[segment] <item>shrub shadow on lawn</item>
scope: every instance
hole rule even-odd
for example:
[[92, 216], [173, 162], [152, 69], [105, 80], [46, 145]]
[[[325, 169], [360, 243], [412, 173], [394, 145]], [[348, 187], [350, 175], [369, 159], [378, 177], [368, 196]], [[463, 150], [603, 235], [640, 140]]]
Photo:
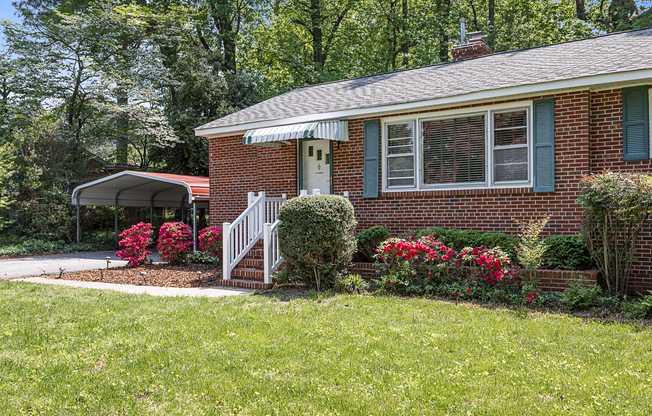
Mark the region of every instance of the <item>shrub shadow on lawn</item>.
[[[389, 297], [406, 301], [415, 300], [424, 300], [432, 302], [439, 302], [457, 305], [461, 307], [474, 308], [479, 308], [504, 312], [522, 319], [536, 319], [546, 314], [566, 315], [570, 317], [607, 324], [620, 324], [631, 325], [636, 332], [652, 328], [652, 320], [645, 319], [641, 320], [628, 318], [620, 311], [608, 309], [592, 309], [570, 312], [559, 301], [547, 306], [527, 307], [527, 306], [476, 300], [462, 300], [448, 297], [424, 296], [403, 296], [395, 294], [377, 293], [372, 291], [360, 296], [381, 297]], [[264, 291], [256, 291], [254, 295], [281, 302], [289, 302], [293, 300], [310, 300], [327, 305], [334, 298], [343, 294], [333, 291], [326, 291], [318, 292], [303, 284], [293, 283], [289, 284], [277, 285], [272, 289]]]

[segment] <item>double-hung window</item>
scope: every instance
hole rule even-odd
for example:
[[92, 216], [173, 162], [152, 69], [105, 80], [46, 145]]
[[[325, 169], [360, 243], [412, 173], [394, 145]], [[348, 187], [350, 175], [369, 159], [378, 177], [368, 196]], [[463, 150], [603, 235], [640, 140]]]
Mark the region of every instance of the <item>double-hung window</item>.
[[413, 187], [415, 183], [415, 158], [414, 121], [387, 124], [387, 173], [387, 183], [389, 187]]
[[527, 114], [527, 110], [517, 110], [519, 111], [500, 112], [493, 113], [493, 182], [524, 182], [528, 180], [528, 137]]
[[417, 190], [479, 187], [521, 186], [531, 183], [529, 108], [478, 111], [439, 117], [426, 116], [418, 119], [385, 122], [384, 141], [384, 186], [386, 190], [406, 188]]

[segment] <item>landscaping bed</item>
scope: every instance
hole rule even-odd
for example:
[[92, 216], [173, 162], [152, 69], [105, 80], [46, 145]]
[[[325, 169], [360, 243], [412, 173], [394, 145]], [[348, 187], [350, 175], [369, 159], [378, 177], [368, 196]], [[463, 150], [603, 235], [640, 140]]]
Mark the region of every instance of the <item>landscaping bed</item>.
[[[44, 276], [53, 279], [59, 279], [92, 282], [102, 282], [132, 285], [185, 288], [215, 286], [217, 279], [221, 277], [221, 270], [219, 266], [204, 264], [187, 264], [178, 266], [166, 264], [151, 264], [134, 267], [121, 267], [106, 269], [74, 272], [58, 275]], [[202, 271], [201, 277], [196, 273]]]

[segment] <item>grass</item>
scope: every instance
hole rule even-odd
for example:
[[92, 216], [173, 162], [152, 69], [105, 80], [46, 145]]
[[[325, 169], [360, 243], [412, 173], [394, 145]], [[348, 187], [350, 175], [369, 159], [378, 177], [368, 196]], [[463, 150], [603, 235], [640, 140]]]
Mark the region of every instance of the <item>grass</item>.
[[94, 238], [84, 242], [78, 243], [67, 242], [62, 240], [51, 241], [31, 238], [10, 236], [2, 236], [0, 239], [0, 258], [7, 258], [38, 254], [55, 254], [112, 250], [116, 249], [114, 240], [108, 240], [101, 238]]
[[587, 321], [562, 315], [494, 310], [422, 299], [408, 300], [390, 297], [316, 296], [283, 302], [269, 296], [244, 296], [214, 299], [198, 298], [163, 298], [0, 281], [0, 414], [48, 414], [267, 415], [410, 415], [417, 414], [482, 415], [651, 414], [652, 370], [651, 331], [637, 326]]

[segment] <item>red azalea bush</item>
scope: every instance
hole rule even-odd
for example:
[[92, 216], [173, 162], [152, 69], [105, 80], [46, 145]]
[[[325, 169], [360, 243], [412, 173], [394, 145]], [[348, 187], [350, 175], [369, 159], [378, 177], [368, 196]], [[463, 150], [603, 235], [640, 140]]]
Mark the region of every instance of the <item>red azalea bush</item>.
[[486, 246], [471, 248], [466, 248], [458, 254], [470, 271], [468, 275], [473, 281], [481, 282], [485, 282], [490, 285], [494, 285], [500, 282], [510, 280], [515, 277], [515, 273], [520, 269], [514, 269], [508, 255], [498, 248], [488, 249]]
[[222, 227], [207, 227], [199, 232], [198, 240], [200, 249], [206, 252], [209, 256], [221, 258], [222, 254], [222, 249], [223, 231]]
[[125, 247], [121, 250], [115, 253], [115, 255], [123, 260], [128, 260], [128, 267], [135, 267], [146, 262], [147, 258], [153, 252], [146, 250], [152, 234], [151, 224], [141, 222], [122, 232], [118, 237], [123, 238], [119, 242], [119, 246]]
[[179, 222], [164, 223], [160, 228], [157, 248], [161, 259], [175, 265], [181, 264], [187, 262], [187, 257], [192, 245], [192, 230], [186, 225]]
[[498, 248], [489, 249], [485, 246], [465, 249], [461, 252], [456, 252], [437, 239], [437, 234], [433, 236], [407, 240], [391, 238], [382, 243], [377, 250], [376, 265], [383, 278], [377, 282], [381, 287], [389, 291], [408, 293], [437, 293], [455, 296], [459, 298], [470, 298], [478, 294], [485, 294], [487, 289], [501, 283], [501, 288], [511, 289], [515, 281], [518, 270], [514, 268], [508, 255]]

